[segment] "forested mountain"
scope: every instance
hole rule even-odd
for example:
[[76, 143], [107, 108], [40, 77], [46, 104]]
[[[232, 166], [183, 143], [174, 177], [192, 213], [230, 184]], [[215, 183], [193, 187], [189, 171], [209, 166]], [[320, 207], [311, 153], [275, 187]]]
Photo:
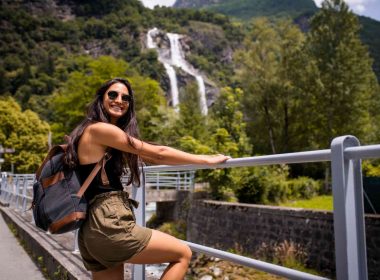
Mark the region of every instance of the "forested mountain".
[[177, 0], [174, 7], [183, 8], [206, 8], [220, 13], [225, 14], [241, 19], [247, 20], [253, 17], [266, 16], [279, 16], [277, 17], [286, 16], [295, 17], [310, 12], [315, 12], [317, 8], [313, 0], [286, 0], [282, 1], [274, 0]]
[[[318, 10], [313, 0], [287, 0], [283, 1], [275, 0], [177, 0], [174, 7], [181, 8], [190, 8], [205, 9], [231, 16], [237, 19], [246, 21], [256, 17], [266, 16], [275, 18], [284, 17], [291, 18], [300, 25], [303, 30], [308, 30], [308, 21]], [[380, 22], [364, 16], [358, 16], [360, 23], [362, 27], [360, 31], [362, 40], [369, 48], [371, 55], [374, 60], [373, 68], [377, 75], [378, 80], [380, 81]]]
[[[136, 90], [137, 114], [142, 138], [178, 147], [191, 152], [208, 153], [225, 153], [235, 157], [257, 154], [278, 153], [309, 149], [326, 148], [334, 136], [353, 133], [365, 143], [372, 143], [380, 137], [380, 103], [378, 83], [371, 68], [371, 61], [367, 51], [359, 39], [357, 18], [343, 4], [320, 11], [309, 23], [305, 16], [308, 32], [302, 32], [297, 25], [280, 17], [242, 22], [235, 21], [226, 15], [206, 10], [168, 8], [146, 9], [138, 0], [92, 0], [80, 1], [58, 0], [38, 0], [34, 1], [2, 1], [0, 13], [0, 99], [12, 98], [8, 106], [15, 107], [15, 99], [20, 106], [16, 111], [29, 110], [36, 112], [41, 119], [48, 123], [53, 134], [53, 142], [62, 143], [62, 136], [70, 132], [83, 117], [83, 111], [101, 82], [116, 76], [128, 76]], [[172, 93], [169, 76], [156, 50], [147, 48], [147, 33], [155, 27], [158, 31], [155, 38], [158, 51], [171, 53], [169, 33], [181, 35], [179, 41], [186, 59], [196, 71], [215, 91], [207, 116], [201, 114], [196, 81], [178, 67], [173, 66], [178, 79], [180, 104], [176, 111], [168, 105]], [[19, 146], [31, 130], [12, 131], [12, 121], [0, 128], [0, 142], [5, 146]], [[27, 172], [38, 163], [38, 158], [25, 160], [21, 153], [7, 156]], [[215, 177], [208, 178], [229, 185], [229, 172], [215, 173]], [[28, 114], [20, 119], [35, 118]], [[303, 11], [310, 10], [306, 4]], [[40, 147], [36, 151], [42, 156]], [[47, 128], [43, 123], [41, 131]], [[376, 41], [374, 36], [369, 40]]]

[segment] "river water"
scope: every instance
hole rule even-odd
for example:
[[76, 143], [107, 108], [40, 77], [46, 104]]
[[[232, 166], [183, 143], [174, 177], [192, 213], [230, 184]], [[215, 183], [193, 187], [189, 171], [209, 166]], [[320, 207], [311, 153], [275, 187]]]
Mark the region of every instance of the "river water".
[[[167, 265], [167, 264], [157, 264], [153, 265], [146, 265], [146, 274], [154, 278], [155, 278], [159, 279], [161, 275], [165, 269]], [[146, 203], [145, 213], [146, 217], [146, 221], [150, 221], [149, 220], [152, 216], [152, 215], [156, 213], [156, 202]]]

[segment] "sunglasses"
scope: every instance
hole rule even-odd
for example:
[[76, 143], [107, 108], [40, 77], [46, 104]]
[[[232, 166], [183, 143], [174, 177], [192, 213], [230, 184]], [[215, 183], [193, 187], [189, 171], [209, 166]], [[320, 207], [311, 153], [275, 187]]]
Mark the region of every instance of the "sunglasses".
[[[107, 94], [109, 99], [112, 100], [116, 100], [119, 95], [120, 94], [116, 91], [109, 91]], [[123, 94], [119, 93], [121, 94], [121, 98], [122, 102], [130, 102], [132, 101], [132, 97], [131, 95]]]

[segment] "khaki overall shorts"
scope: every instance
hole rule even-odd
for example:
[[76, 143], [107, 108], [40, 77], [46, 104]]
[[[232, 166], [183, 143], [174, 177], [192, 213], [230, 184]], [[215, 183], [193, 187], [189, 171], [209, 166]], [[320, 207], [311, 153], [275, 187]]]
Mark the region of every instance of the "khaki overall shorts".
[[88, 217], [82, 226], [79, 231], [78, 242], [79, 248], [85, 268], [91, 271], [99, 271], [116, 266], [127, 261], [146, 247], [152, 235], [152, 230], [147, 228], [142, 227], [136, 224], [135, 216], [132, 207], [137, 208], [138, 203], [130, 198], [128, 193], [123, 191], [113, 191], [98, 195], [89, 203]]

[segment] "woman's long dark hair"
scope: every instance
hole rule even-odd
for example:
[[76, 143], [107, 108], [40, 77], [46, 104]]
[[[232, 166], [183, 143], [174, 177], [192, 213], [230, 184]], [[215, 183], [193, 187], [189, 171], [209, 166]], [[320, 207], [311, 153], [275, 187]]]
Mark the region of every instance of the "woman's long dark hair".
[[[110, 117], [107, 113], [103, 105], [103, 97], [111, 85], [118, 83], [124, 84], [127, 88], [128, 92], [132, 99], [129, 103], [128, 112], [120, 118], [118, 120], [116, 125], [121, 129], [126, 132], [126, 143], [133, 144], [129, 137], [139, 138], [138, 128], [135, 114], [133, 90], [128, 80], [121, 78], [115, 78], [106, 82], [97, 90], [95, 100], [88, 106], [86, 118], [72, 131], [68, 140], [68, 144], [65, 161], [65, 164], [74, 169], [79, 163], [78, 154], [77, 152], [79, 140], [86, 128], [91, 124], [98, 122], [110, 123], [111, 121]], [[127, 184], [133, 183], [140, 186], [139, 167], [139, 157], [135, 154], [124, 152], [114, 149], [109, 150], [112, 156], [111, 161], [113, 165], [114, 175], [121, 176], [125, 169], [126, 165], [128, 165], [129, 171], [129, 180]]]

